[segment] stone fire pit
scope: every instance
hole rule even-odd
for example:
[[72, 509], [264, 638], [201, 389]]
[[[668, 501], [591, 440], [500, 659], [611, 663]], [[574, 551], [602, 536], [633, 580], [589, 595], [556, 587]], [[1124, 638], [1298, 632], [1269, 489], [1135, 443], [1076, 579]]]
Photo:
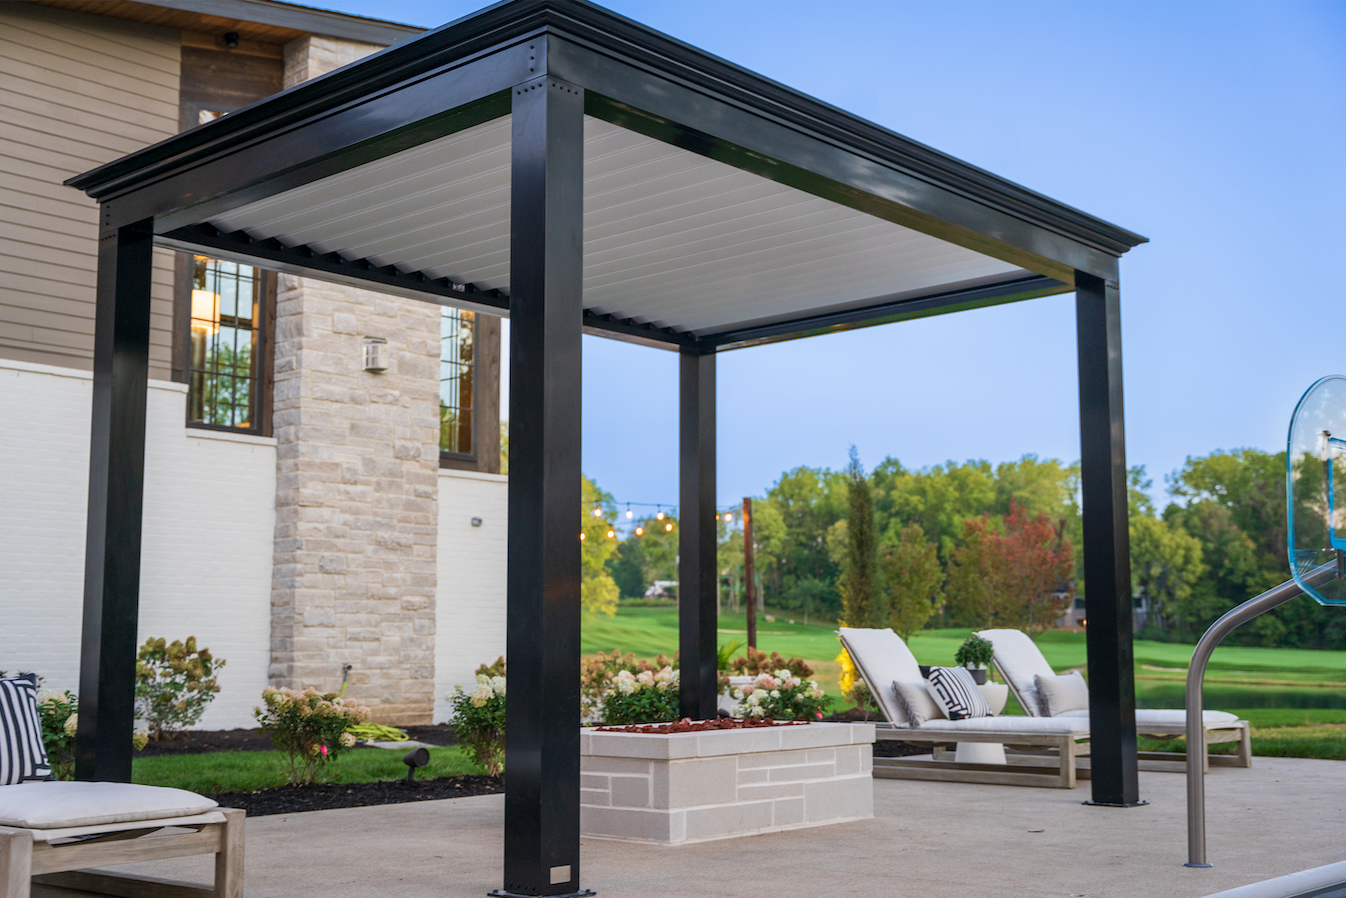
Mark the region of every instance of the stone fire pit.
[[875, 726], [868, 723], [813, 723], [806, 725], [667, 734], [615, 733], [585, 729], [582, 734], [581, 828], [584, 836], [669, 843], [715, 839], [867, 818], [873, 816], [872, 759]]

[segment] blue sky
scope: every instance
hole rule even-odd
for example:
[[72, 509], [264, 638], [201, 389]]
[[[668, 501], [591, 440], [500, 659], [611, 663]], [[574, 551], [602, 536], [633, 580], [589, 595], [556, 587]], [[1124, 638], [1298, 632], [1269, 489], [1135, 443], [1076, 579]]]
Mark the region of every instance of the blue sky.
[[[1190, 456], [1239, 447], [1280, 450], [1295, 401], [1318, 376], [1346, 371], [1340, 327], [1346, 292], [1332, 272], [1346, 257], [1346, 175], [1341, 162], [1346, 135], [1346, 3], [618, 2], [607, 7], [915, 139], [1151, 238], [1121, 260], [1127, 461], [1146, 465], [1162, 499], [1163, 477]], [[1079, 457], [1073, 296], [1065, 296], [723, 354], [719, 357], [719, 501], [762, 494], [783, 471], [800, 465], [841, 467], [852, 442], [870, 467], [889, 454], [914, 467], [973, 457], [1004, 462], [1028, 452], [1069, 461]], [[620, 501], [677, 502], [677, 368], [671, 354], [586, 337], [584, 379], [584, 469]], [[324, 7], [431, 27], [472, 12], [481, 4], [440, 0], [327, 0]]]

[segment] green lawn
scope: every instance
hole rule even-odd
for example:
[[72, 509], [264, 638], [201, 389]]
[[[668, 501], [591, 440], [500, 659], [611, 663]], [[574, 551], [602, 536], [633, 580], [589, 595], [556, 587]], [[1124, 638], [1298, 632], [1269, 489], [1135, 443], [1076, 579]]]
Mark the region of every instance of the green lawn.
[[[173, 787], [204, 793], [257, 790], [285, 784], [283, 756], [278, 752], [227, 751], [202, 754], [176, 755], [136, 758], [133, 763], [133, 783]], [[329, 765], [324, 775], [327, 780], [339, 782], [369, 782], [405, 778], [407, 769], [401, 760], [403, 751], [372, 749], [348, 750]], [[430, 748], [431, 763], [417, 772], [418, 779], [485, 772], [467, 758], [459, 747]]]
[[[1346, 709], [1346, 652], [1242, 647], [1218, 648], [1208, 667], [1205, 692], [1206, 707], [1257, 709]], [[671, 655], [677, 647], [677, 612], [674, 603], [640, 603], [623, 603], [616, 617], [588, 616], [584, 622], [582, 644], [586, 654], [618, 648], [649, 658], [661, 652]], [[757, 647], [814, 662], [821, 685], [838, 700], [836, 656], [840, 649], [831, 622], [806, 624], [792, 612], [772, 612], [775, 621], [759, 621]], [[1135, 644], [1137, 698], [1142, 707], [1183, 707], [1186, 670], [1192, 646], [1138, 640]], [[910, 639], [910, 648], [922, 664], [949, 664], [969, 630], [929, 630]], [[1085, 634], [1072, 632], [1048, 632], [1037, 640], [1050, 664], [1059, 671], [1086, 665]], [[744, 639], [747, 631], [739, 615], [720, 619], [720, 644]]]

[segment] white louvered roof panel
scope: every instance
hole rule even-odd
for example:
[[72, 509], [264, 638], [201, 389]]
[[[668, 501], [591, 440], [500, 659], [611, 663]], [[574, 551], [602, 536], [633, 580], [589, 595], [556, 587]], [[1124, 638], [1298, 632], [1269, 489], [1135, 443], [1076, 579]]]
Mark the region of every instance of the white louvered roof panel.
[[[586, 309], [702, 335], [860, 305], [874, 298], [974, 285], [1028, 271], [599, 120], [585, 117], [584, 301]], [[240, 208], [211, 220], [216, 227], [359, 259], [505, 291], [509, 290], [510, 118], [504, 117]]]

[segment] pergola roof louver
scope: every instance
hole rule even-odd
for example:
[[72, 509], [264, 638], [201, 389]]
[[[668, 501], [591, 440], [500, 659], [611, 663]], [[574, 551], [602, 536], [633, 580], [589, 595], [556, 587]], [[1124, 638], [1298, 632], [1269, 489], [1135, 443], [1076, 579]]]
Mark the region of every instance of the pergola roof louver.
[[715, 356], [724, 349], [1072, 291], [1077, 299], [1081, 409], [1083, 517], [1095, 803], [1127, 805], [1137, 801], [1117, 259], [1144, 238], [964, 163], [585, 2], [518, 0], [497, 5], [71, 180], [102, 207], [84, 648], [77, 752], [80, 777], [129, 778], [134, 630], [138, 584], [151, 245], [156, 244], [511, 317], [511, 455], [508, 586], [510, 686], [504, 895], [579, 895], [578, 712], [579, 638], [579, 366], [583, 331], [677, 349], [681, 357], [680, 635], [682, 712], [689, 716], [713, 716], [716, 702]]

